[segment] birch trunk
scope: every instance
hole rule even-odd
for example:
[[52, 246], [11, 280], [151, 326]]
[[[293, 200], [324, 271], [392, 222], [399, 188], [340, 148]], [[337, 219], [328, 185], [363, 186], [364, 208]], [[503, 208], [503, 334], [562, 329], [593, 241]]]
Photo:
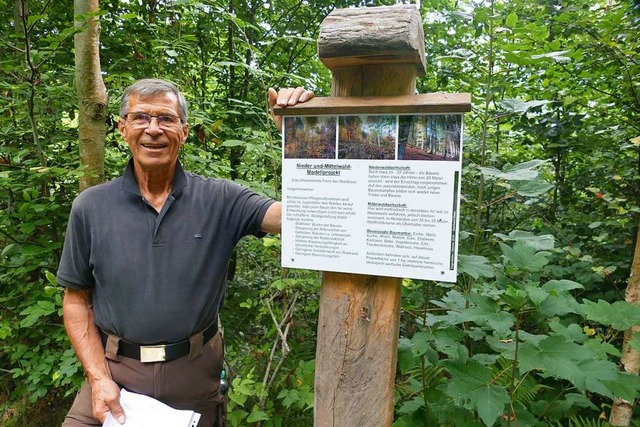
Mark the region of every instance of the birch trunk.
[[[638, 227], [633, 261], [629, 280], [626, 292], [625, 300], [632, 304], [640, 305], [640, 227]], [[640, 332], [640, 327], [634, 326], [625, 332], [622, 351], [622, 357], [621, 362], [626, 372], [636, 375], [640, 374], [640, 352], [631, 348], [629, 343], [634, 333]], [[632, 419], [634, 403], [617, 397], [614, 401], [610, 418], [610, 423], [614, 426], [629, 426]]]
[[84, 174], [80, 179], [80, 191], [104, 181], [104, 154], [106, 131], [107, 108], [108, 104], [107, 92], [102, 79], [99, 52], [99, 41], [100, 25], [97, 15], [87, 19], [80, 16], [98, 12], [99, 0], [74, 0], [74, 13], [76, 17], [75, 26], [84, 29], [75, 35], [74, 43], [75, 47], [76, 83], [78, 97], [79, 117], [79, 146], [80, 166], [84, 169]]

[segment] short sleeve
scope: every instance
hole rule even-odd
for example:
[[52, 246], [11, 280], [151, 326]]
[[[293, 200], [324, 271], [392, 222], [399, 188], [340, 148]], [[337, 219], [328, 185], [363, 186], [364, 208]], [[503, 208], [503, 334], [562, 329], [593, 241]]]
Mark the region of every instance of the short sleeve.
[[230, 207], [229, 217], [233, 219], [236, 223], [234, 228], [239, 234], [235, 237], [238, 239], [245, 235], [253, 235], [257, 237], [263, 237], [266, 233], [261, 231], [262, 222], [267, 210], [275, 201], [270, 198], [262, 196], [244, 187], [232, 182], [227, 182], [227, 191], [234, 196], [229, 198], [233, 201]]
[[90, 263], [91, 249], [91, 232], [90, 228], [86, 223], [82, 207], [80, 195], [74, 202], [71, 211], [66, 231], [61, 259], [56, 277], [57, 282], [62, 286], [77, 289], [88, 289], [93, 287], [95, 283], [92, 270]]

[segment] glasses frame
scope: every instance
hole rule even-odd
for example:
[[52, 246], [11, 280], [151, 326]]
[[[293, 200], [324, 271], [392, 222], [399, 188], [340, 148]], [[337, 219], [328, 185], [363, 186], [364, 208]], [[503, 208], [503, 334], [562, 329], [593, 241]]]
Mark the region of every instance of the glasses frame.
[[[159, 127], [165, 129], [171, 129], [179, 124], [184, 124], [183, 119], [179, 116], [174, 115], [170, 114], [164, 114], [154, 115], [143, 112], [130, 112], [123, 115], [124, 120], [130, 123], [137, 128], [148, 128], [151, 124], [152, 119], [155, 118]], [[146, 121], [146, 125], [141, 123], [136, 124], [128, 117], [131, 115], [138, 115], [138, 120], [145, 116], [149, 118]], [[170, 121], [164, 121], [163, 117], [164, 118], [170, 118]], [[175, 121], [176, 118], [179, 121]]]

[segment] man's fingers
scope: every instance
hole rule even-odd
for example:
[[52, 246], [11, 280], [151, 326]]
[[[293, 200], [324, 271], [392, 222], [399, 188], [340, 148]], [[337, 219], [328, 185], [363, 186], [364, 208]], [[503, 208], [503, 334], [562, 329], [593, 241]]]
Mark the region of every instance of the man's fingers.
[[306, 102], [315, 96], [313, 91], [307, 90], [303, 87], [299, 87], [295, 88], [283, 88], [276, 92], [273, 88], [269, 88], [269, 102], [270, 106], [277, 105], [283, 107], [295, 105], [300, 102]]
[[278, 94], [275, 89], [270, 87], [268, 90], [268, 102], [270, 110], [272, 110], [272, 107], [276, 104], [278, 96]]
[[281, 107], [292, 106], [301, 102], [305, 102], [313, 98], [315, 95], [313, 91], [307, 90], [303, 87], [298, 87], [296, 88], [285, 88], [281, 89], [277, 92], [272, 88], [268, 88], [268, 103], [270, 112], [279, 131], [282, 131], [282, 119], [280, 116], [276, 116], [273, 112], [273, 108], [276, 104]]
[[116, 383], [109, 379], [105, 379], [103, 380], [99, 380], [91, 384], [92, 390], [92, 402], [94, 417], [103, 423], [110, 412], [115, 420], [120, 424], [125, 424], [126, 418], [124, 410], [120, 404], [120, 389]]
[[293, 105], [297, 104], [300, 100], [301, 95], [306, 91], [303, 87], [298, 87], [294, 89], [292, 94], [291, 95], [288, 100], [288, 105]]
[[314, 92], [309, 90], [305, 90], [301, 95], [299, 99], [299, 102], [305, 102], [311, 99], [315, 96]]
[[126, 420], [126, 416], [125, 415], [124, 410], [120, 404], [116, 401], [109, 405], [109, 409], [112, 415], [116, 421], [120, 424], [124, 424]]
[[281, 106], [285, 107], [284, 106], [288, 105], [290, 99], [295, 89], [291, 88], [284, 88], [279, 90], [277, 98], [277, 105]]

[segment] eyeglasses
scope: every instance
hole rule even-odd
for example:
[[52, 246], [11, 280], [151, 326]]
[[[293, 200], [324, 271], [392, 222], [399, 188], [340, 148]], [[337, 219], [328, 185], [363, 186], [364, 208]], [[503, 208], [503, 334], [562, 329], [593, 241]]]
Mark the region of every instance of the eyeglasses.
[[141, 128], [145, 128], [150, 125], [153, 118], [156, 118], [158, 126], [162, 128], [171, 128], [183, 122], [179, 116], [170, 115], [166, 114], [160, 115], [151, 115], [146, 113], [138, 112], [132, 112], [124, 115], [125, 120], [129, 121], [133, 126]]

